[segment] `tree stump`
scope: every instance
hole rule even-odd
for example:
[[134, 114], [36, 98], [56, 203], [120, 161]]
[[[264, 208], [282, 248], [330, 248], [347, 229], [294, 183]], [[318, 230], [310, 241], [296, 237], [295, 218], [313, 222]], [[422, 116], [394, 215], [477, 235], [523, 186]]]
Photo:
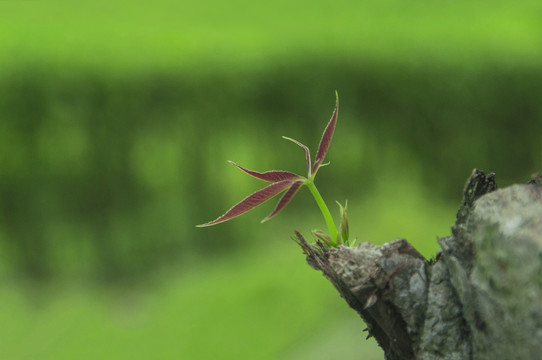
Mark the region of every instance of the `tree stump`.
[[299, 243], [307, 256], [308, 264], [323, 273], [347, 302], [365, 321], [370, 336], [374, 336], [388, 360], [417, 359], [537, 359], [542, 357], [542, 186], [532, 181], [528, 184], [512, 186], [497, 190], [493, 174], [485, 175], [483, 171], [475, 169], [466, 184], [463, 200], [450, 236], [438, 240], [441, 249], [434, 260], [428, 261], [403, 238], [379, 246], [364, 242], [356, 247], [325, 248], [321, 243], [310, 245], [297, 233]]

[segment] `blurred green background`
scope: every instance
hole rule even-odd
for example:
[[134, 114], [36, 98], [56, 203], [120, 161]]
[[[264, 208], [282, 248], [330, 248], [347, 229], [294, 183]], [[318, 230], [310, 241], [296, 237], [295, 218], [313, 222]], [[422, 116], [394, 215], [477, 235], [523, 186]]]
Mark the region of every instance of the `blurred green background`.
[[334, 90], [340, 93], [341, 107], [336, 134], [327, 158], [332, 164], [320, 171], [316, 184], [336, 215], [335, 200], [349, 202], [351, 234], [378, 244], [404, 236], [429, 258], [437, 251], [436, 237], [449, 235], [465, 181], [474, 167], [496, 172], [499, 186], [525, 181], [542, 166], [542, 6], [539, 1], [453, 1], [280, 1], [261, 3], [243, 0], [229, 1], [81, 2], [0, 1], [0, 340], [0, 359], [383, 359], [373, 339], [365, 341], [364, 325], [321, 275], [308, 267], [298, 246], [290, 239], [295, 228], [308, 236], [311, 229], [326, 227], [308, 191], [304, 189], [280, 215], [263, 225], [258, 223], [275, 205], [269, 203], [238, 219], [212, 228], [197, 229], [193, 226], [213, 219], [262, 184], [226, 163], [227, 158], [254, 170], [281, 169], [304, 173], [304, 152], [280, 138], [283, 134], [302, 141], [315, 151], [334, 106]]

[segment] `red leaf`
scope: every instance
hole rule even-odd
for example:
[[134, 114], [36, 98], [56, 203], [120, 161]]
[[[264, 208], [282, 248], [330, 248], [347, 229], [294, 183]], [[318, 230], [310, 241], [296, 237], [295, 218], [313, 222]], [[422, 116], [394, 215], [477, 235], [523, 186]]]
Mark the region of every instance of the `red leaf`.
[[338, 114], [339, 102], [338, 94], [336, 92], [336, 106], [332, 116], [324, 132], [321, 140], [319, 146], [318, 150], [312, 170], [313, 175], [318, 169], [322, 163], [326, 155], [330, 145], [333, 135], [337, 119]]
[[300, 187], [304, 182], [305, 181], [295, 181], [291, 186], [280, 199], [272, 213], [270, 214], [265, 218], [261, 221], [262, 223], [267, 221], [269, 220], [280, 212], [290, 201], [299, 189]]
[[284, 180], [272, 184], [251, 194], [227, 211], [226, 213], [215, 220], [205, 224], [197, 225], [197, 227], [204, 227], [213, 225], [230, 220], [235, 217], [239, 216], [261, 204], [275, 196], [296, 182], [289, 180]]
[[308, 178], [312, 177], [311, 176], [311, 165], [310, 152], [308, 148], [308, 147], [296, 140], [288, 137], [283, 136], [283, 138], [289, 140], [293, 142], [304, 149], [306, 157], [307, 168]]
[[294, 173], [287, 171], [276, 171], [278, 170], [268, 171], [263, 173], [247, 169], [238, 165], [230, 160], [229, 163], [237, 167], [248, 174], [259, 179], [269, 182], [275, 183], [280, 181], [298, 179], [302, 177]]

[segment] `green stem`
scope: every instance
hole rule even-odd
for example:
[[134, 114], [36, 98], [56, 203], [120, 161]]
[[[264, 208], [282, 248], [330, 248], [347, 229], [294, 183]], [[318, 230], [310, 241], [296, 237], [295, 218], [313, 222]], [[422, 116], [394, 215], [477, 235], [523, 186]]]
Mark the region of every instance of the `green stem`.
[[337, 244], [337, 231], [332, 217], [330, 212], [321, 195], [314, 184], [313, 180], [308, 180], [305, 184], [307, 185], [319, 207], [325, 219], [331, 238], [336, 247]]

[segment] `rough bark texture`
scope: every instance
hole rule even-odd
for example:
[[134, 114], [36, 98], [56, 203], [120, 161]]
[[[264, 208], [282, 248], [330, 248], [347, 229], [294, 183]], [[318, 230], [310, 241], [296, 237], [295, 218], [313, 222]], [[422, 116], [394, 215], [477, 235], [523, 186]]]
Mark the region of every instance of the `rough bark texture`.
[[525, 185], [516, 185], [497, 191], [493, 173], [486, 176], [481, 170], [474, 170], [465, 187], [464, 198], [450, 236], [438, 240], [441, 247], [435, 261], [427, 261], [403, 238], [378, 246], [365, 242], [354, 248], [341, 246], [327, 250], [322, 244], [309, 245], [298, 232], [299, 243], [306, 254], [309, 265], [322, 272], [347, 302], [366, 322], [370, 336], [374, 336], [388, 360], [411, 359], [537, 359], [542, 356], [542, 186], [532, 182]]

